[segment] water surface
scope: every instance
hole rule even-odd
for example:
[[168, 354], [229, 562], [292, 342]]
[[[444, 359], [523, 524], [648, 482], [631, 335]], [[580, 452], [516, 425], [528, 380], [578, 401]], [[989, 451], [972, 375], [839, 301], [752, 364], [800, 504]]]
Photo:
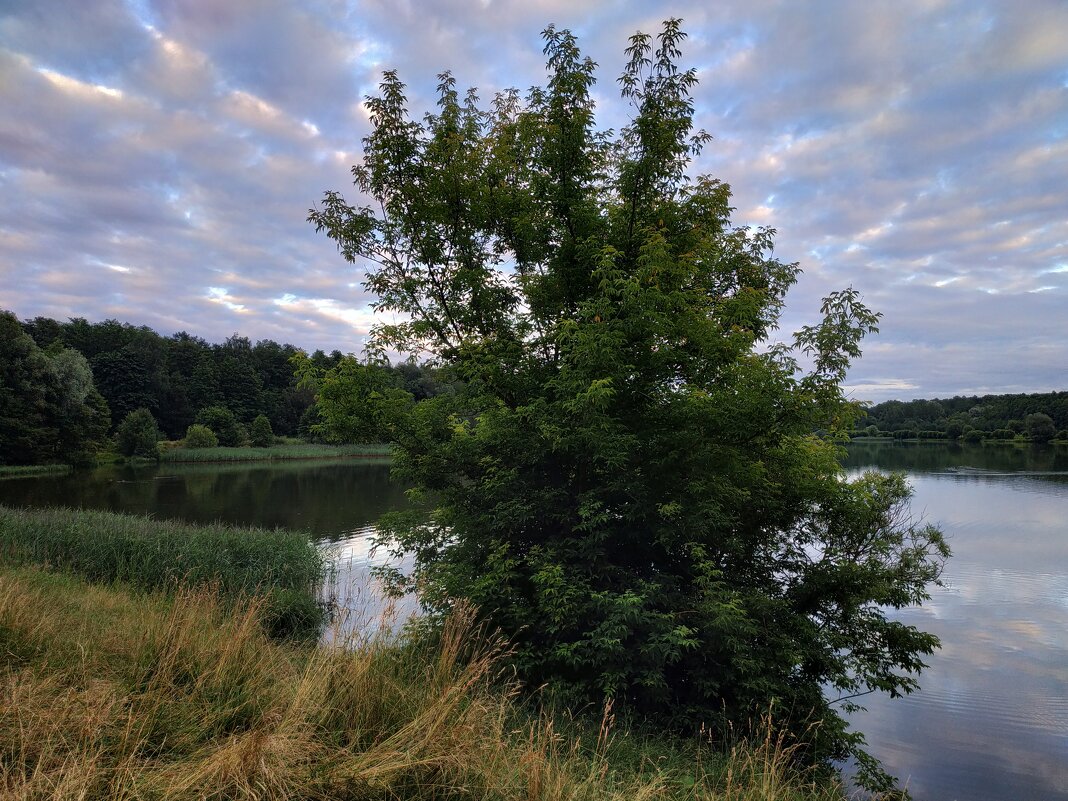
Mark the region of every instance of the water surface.
[[850, 469], [905, 470], [915, 490], [913, 512], [942, 527], [954, 553], [943, 574], [944, 585], [923, 608], [904, 610], [897, 617], [941, 637], [942, 646], [920, 678], [921, 690], [903, 699], [867, 698], [867, 711], [852, 717], [857, 727], [865, 732], [872, 750], [920, 801], [1062, 801], [1068, 798], [1068, 449], [1060, 447], [964, 446], [918, 443], [853, 443], [845, 465]]

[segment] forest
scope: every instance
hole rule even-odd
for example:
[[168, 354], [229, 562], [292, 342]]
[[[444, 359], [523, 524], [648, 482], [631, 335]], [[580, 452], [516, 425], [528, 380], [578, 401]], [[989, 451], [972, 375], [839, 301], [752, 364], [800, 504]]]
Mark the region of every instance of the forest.
[[890, 400], [869, 407], [857, 423], [855, 435], [893, 436], [897, 438], [952, 439], [978, 440], [987, 439], [1011, 439], [1022, 436], [1034, 441], [1068, 440], [1068, 391], [1042, 393], [971, 396], [956, 396], [945, 399]]
[[[181, 440], [195, 423], [206, 423], [219, 435], [221, 444], [241, 445], [257, 417], [265, 416], [273, 435], [344, 444], [360, 433], [382, 442], [379, 432], [333, 429], [323, 423], [315, 394], [322, 389], [329, 412], [335, 376], [343, 387], [357, 360], [338, 351], [306, 353], [295, 346], [266, 339], [255, 342], [236, 334], [217, 344], [183, 331], [165, 336], [148, 328], [111, 319], [94, 323], [80, 317], [61, 322], [43, 316], [20, 322], [13, 313], [0, 311], [0, 464], [91, 463], [108, 438], [132, 413], [148, 411], [164, 439]], [[416, 400], [433, 396], [443, 389], [436, 371], [411, 361], [391, 365], [385, 361], [367, 367], [380, 386]]]

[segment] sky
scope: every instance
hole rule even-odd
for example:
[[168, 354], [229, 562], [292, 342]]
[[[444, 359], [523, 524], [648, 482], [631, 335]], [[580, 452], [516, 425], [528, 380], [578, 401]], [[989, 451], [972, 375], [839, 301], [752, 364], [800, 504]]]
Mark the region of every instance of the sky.
[[328, 188], [358, 201], [349, 173], [369, 127], [363, 99], [375, 91], [383, 69], [397, 69], [417, 115], [431, 106], [437, 73], [447, 69], [486, 99], [508, 87], [528, 88], [545, 80], [540, 32], [550, 23], [572, 30], [598, 66], [598, 123], [617, 128], [629, 111], [617, 92], [628, 37], [638, 30], [655, 33], [665, 17], [680, 17], [688, 33], [682, 63], [697, 68], [696, 123], [714, 137], [690, 173], [714, 175], [733, 186], [736, 224], [775, 227], [777, 257], [800, 263], [804, 275], [787, 298], [783, 335], [816, 321], [822, 296], [851, 285], [884, 317], [846, 381], [850, 395], [861, 400], [1068, 389], [1068, 4], [1062, 0], [682, 0], [675, 2], [540, 0], [0, 0], [0, 305], [21, 317], [116, 319], [170, 334], [182, 329], [216, 342], [234, 333], [302, 346], [359, 353], [374, 318], [359, 266], [347, 264], [305, 218]]

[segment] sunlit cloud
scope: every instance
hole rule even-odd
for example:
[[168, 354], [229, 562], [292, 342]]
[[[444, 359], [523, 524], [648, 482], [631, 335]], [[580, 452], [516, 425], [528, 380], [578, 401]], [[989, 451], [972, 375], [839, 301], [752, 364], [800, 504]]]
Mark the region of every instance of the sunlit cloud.
[[45, 67], [38, 67], [37, 71], [53, 85], [66, 92], [74, 94], [97, 94], [116, 99], [122, 99], [124, 93], [119, 89], [99, 84], [88, 83]]

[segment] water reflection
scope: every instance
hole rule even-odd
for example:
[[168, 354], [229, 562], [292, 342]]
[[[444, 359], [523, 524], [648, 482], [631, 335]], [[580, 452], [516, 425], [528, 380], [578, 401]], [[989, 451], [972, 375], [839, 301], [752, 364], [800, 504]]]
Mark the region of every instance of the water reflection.
[[335, 540], [350, 536], [354, 530], [374, 523], [385, 511], [405, 507], [405, 488], [390, 480], [388, 461], [351, 459], [335, 461], [300, 461], [222, 465], [111, 466], [63, 475], [10, 480], [0, 483], [0, 503], [19, 506], [42, 506], [57, 505], [137, 513], [196, 522], [221, 521], [236, 524], [287, 528], [308, 531], [314, 538]]
[[954, 552], [943, 577], [946, 583], [924, 608], [901, 611], [899, 618], [938, 635], [944, 644], [920, 679], [922, 690], [905, 699], [869, 698], [868, 711], [854, 716], [855, 725], [866, 733], [873, 752], [908, 785], [919, 801], [1034, 799], [1068, 799], [1068, 479], [1065, 449], [876, 445], [852, 445], [845, 464], [853, 469], [872, 468], [906, 470], [915, 489], [914, 510], [944, 528]]

